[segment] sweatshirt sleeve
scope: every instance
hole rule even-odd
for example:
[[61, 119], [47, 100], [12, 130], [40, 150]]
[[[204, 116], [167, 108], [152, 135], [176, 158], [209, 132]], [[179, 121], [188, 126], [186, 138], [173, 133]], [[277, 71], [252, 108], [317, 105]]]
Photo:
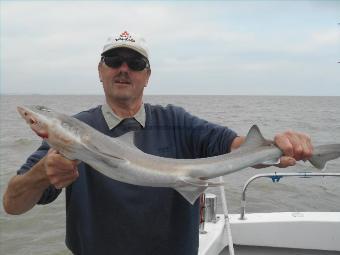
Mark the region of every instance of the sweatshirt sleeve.
[[233, 141], [237, 135], [234, 131], [225, 126], [218, 125], [207, 121], [197, 117], [187, 112], [182, 108], [176, 106], [176, 122], [178, 122], [177, 126], [181, 126], [181, 132], [180, 139], [186, 143], [187, 150], [189, 150], [193, 158], [209, 157], [224, 154], [230, 152], [231, 145]]
[[[40, 147], [32, 154], [30, 156], [17, 172], [18, 176], [26, 173], [27, 172], [37, 163], [46, 155], [50, 147], [47, 143], [48, 142], [43, 141]], [[61, 189], [57, 189], [52, 185], [50, 185], [44, 192], [42, 196], [38, 202], [38, 204], [46, 204], [50, 203], [56, 199], [61, 192]]]

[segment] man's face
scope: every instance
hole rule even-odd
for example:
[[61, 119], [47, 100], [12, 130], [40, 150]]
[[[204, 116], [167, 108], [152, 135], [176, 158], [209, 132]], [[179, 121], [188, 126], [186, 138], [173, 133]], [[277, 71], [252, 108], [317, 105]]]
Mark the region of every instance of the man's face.
[[[151, 70], [146, 68], [140, 71], [132, 70], [125, 61], [120, 66], [116, 67], [109, 67], [103, 60], [99, 65], [98, 69], [100, 78], [103, 84], [105, 94], [108, 101], [135, 102], [142, 99], [144, 89], [147, 85], [151, 72]], [[113, 57], [120, 57], [132, 59], [137, 58], [141, 58], [141, 55], [134, 51], [126, 48], [118, 48], [104, 55], [106, 56]]]

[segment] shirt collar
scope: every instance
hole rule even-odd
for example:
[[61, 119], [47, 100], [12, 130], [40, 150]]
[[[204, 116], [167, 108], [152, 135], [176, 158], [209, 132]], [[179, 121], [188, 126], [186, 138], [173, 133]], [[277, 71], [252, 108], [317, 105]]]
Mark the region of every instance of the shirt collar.
[[[102, 113], [107, 124], [110, 130], [116, 127], [124, 118], [117, 116], [107, 104], [103, 104], [101, 108]], [[143, 128], [145, 127], [146, 117], [144, 105], [144, 103], [143, 103], [140, 108], [138, 112], [133, 116], [134, 119], [141, 124]]]

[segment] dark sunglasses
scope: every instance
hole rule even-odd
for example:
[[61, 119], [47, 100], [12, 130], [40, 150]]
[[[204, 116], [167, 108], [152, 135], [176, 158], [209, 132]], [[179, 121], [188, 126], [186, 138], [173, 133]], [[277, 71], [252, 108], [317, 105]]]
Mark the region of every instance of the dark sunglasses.
[[133, 57], [113, 56], [103, 56], [102, 59], [106, 65], [112, 68], [117, 68], [119, 67], [125, 62], [131, 70], [136, 71], [141, 71], [150, 66], [148, 60], [144, 58], [140, 57]]

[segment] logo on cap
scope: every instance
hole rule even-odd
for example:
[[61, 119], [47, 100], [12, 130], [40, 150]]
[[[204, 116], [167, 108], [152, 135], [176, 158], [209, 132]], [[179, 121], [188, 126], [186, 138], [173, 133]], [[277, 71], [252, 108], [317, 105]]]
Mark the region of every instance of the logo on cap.
[[122, 32], [118, 38], [115, 38], [116, 43], [118, 41], [124, 41], [135, 42], [135, 41], [130, 34], [126, 31], [123, 32], [123, 34]]

